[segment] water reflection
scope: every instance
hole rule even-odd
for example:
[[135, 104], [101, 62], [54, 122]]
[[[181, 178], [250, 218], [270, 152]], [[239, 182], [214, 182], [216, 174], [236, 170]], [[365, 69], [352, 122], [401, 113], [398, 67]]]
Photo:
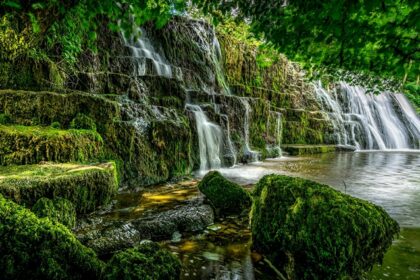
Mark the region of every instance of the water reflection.
[[254, 165], [241, 166], [234, 168], [221, 170], [224, 176], [243, 184], [256, 183], [263, 175], [274, 173], [302, 177], [330, 185], [338, 190], [345, 192], [353, 196], [368, 200], [385, 208], [385, 210], [403, 226], [420, 226], [420, 153], [386, 152], [368, 152], [364, 153], [332, 153], [302, 158], [287, 158], [273, 159]]

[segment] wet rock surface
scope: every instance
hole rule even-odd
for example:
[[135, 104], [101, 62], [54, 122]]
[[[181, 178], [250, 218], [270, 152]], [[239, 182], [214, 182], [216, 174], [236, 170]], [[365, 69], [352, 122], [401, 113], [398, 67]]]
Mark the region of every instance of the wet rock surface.
[[[99, 212], [93, 214], [80, 221], [75, 231], [78, 238], [81, 242], [95, 250], [100, 255], [107, 255], [116, 251], [134, 246], [143, 240], [169, 240], [175, 235], [198, 232], [203, 230], [214, 223], [214, 214], [211, 206], [204, 203], [204, 198], [199, 194], [194, 186], [183, 186], [172, 188], [165, 188], [158, 190], [133, 194], [130, 201], [118, 201], [112, 206]], [[118, 199], [122, 199], [130, 197], [128, 194], [121, 194]], [[137, 195], [139, 196], [139, 200], [133, 199]]]

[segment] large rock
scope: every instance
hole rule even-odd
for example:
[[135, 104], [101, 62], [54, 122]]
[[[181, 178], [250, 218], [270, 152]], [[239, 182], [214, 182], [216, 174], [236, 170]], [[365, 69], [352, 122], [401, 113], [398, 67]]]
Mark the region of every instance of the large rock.
[[66, 227], [49, 219], [39, 219], [32, 212], [13, 202], [6, 199], [0, 194], [0, 270], [2, 279], [98, 279], [101, 275], [104, 264], [98, 259], [93, 251], [83, 246]]
[[141, 245], [115, 254], [108, 263], [105, 269], [105, 279], [108, 280], [126, 279], [139, 280], [172, 280], [179, 279], [181, 270], [181, 264], [179, 260], [167, 250], [160, 248], [158, 244], [151, 242], [143, 242]]
[[132, 247], [137, 245], [143, 240], [152, 240], [156, 241], [170, 239], [175, 232], [185, 233], [186, 232], [198, 232], [203, 230], [210, 225], [214, 223], [214, 216], [212, 208], [208, 205], [203, 205], [202, 199], [198, 198], [187, 202], [186, 205], [181, 205], [167, 211], [150, 213], [145, 216], [129, 221], [116, 221], [114, 220], [108, 221], [101, 219], [87, 219], [87, 221], [82, 221], [80, 227], [76, 229], [77, 235], [79, 239], [84, 244], [93, 249], [100, 255], [108, 255], [120, 250]]
[[21, 164], [35, 164], [43, 161], [66, 162], [81, 162], [94, 161], [102, 156], [103, 142], [102, 138], [96, 131], [90, 130], [78, 130], [74, 129], [66, 130], [58, 129], [50, 127], [32, 126], [20, 126], [22, 125], [8, 126], [0, 125], [0, 165]]
[[341, 193], [329, 187], [305, 179], [274, 175], [269, 175], [262, 178], [256, 186], [251, 217], [252, 221], [253, 247], [267, 256], [273, 264], [286, 273], [289, 279], [341, 279], [346, 276], [357, 280], [363, 272], [371, 269], [374, 264], [381, 261], [393, 238], [399, 231], [399, 226], [382, 208], [368, 202]]
[[10, 166], [0, 167], [0, 193], [18, 203], [31, 207], [42, 197], [53, 198], [59, 197], [68, 199], [74, 204], [78, 213], [86, 213], [95, 210], [97, 207], [108, 203], [117, 190], [118, 186], [117, 176], [115, 163], [112, 162], [94, 165], [69, 164], [59, 164], [47, 163], [36, 165]]
[[50, 199], [43, 197], [37, 201], [31, 210], [40, 218], [47, 217], [51, 219], [61, 223], [69, 228], [73, 228], [76, 223], [76, 211], [75, 207], [72, 202], [66, 199], [60, 198]]
[[241, 186], [231, 182], [222, 176], [219, 172], [215, 171], [211, 171], [205, 176], [199, 184], [198, 187], [210, 202], [215, 209], [218, 210], [220, 215], [239, 214], [244, 210], [250, 207], [252, 201], [251, 197], [248, 192], [244, 190]]

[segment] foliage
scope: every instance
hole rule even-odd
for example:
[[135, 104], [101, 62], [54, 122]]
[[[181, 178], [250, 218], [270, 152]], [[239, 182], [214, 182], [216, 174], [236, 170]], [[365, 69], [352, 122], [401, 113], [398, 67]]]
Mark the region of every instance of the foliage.
[[49, 219], [39, 219], [32, 212], [0, 195], [0, 270], [4, 279], [98, 279], [101, 275], [104, 264], [99, 260], [91, 249], [84, 247], [66, 227], [56, 222]]
[[405, 93], [408, 98], [414, 106], [417, 112], [420, 114], [420, 85], [417, 84], [413, 82], [414, 83], [409, 83], [405, 85], [404, 90], [405, 88]]
[[181, 265], [179, 260], [169, 252], [163, 249], [161, 249], [157, 243], [150, 242], [146, 242], [138, 246], [121, 252], [114, 255], [108, 263], [105, 269], [105, 279], [110, 280], [124, 279], [159, 280], [172, 280], [179, 279], [181, 270]]
[[249, 193], [240, 186], [226, 179], [217, 171], [212, 171], [207, 173], [198, 186], [199, 189], [206, 197], [217, 210], [220, 210], [220, 214], [223, 216], [231, 214], [239, 214], [245, 209], [249, 208], [252, 202]]
[[96, 131], [96, 126], [95, 121], [91, 118], [82, 113], [78, 113], [74, 119], [72, 120], [70, 124], [70, 128], [75, 129], [83, 129]]
[[58, 129], [62, 128], [61, 127], [61, 124], [58, 122], [55, 122], [51, 123], [51, 128]]
[[11, 124], [12, 122], [11, 118], [8, 114], [0, 113], [0, 125], [4, 125]]
[[77, 213], [88, 213], [93, 211], [102, 205], [109, 203], [111, 199], [116, 193], [118, 185], [115, 163], [111, 162], [97, 165], [65, 164], [57, 164], [47, 163], [36, 165], [8, 166], [0, 166], [0, 193], [4, 196], [28, 207], [32, 207], [40, 198], [45, 197], [52, 199], [60, 197], [68, 200], [72, 202], [76, 208]]
[[342, 279], [346, 277], [358, 280], [363, 272], [371, 269], [375, 263], [381, 262], [386, 251], [392, 243], [392, 239], [399, 231], [399, 226], [382, 208], [371, 203], [339, 192], [328, 186], [304, 179], [277, 175], [267, 175], [257, 183], [254, 194], [254, 201], [251, 214], [251, 223], [253, 242], [253, 247], [266, 255], [277, 266], [288, 274], [288, 279]]
[[293, 60], [301, 61], [309, 66], [314, 65], [328, 65], [349, 70], [360, 70], [373, 72], [379, 75], [393, 75], [405, 80], [414, 81], [420, 73], [419, 56], [419, 32], [418, 15], [420, 11], [420, 2], [413, 0], [362, 0], [354, 1], [346, 0], [312, 1], [298, 0], [282, 1], [272, 0], [258, 1], [236, 0], [231, 1], [209, 0], [195, 0], [194, 2], [206, 12], [211, 12], [220, 18], [220, 11], [229, 14], [235, 14], [239, 19], [243, 18], [249, 21], [255, 34], [259, 34], [275, 44], [279, 50]]
[[71, 229], [75, 226], [76, 222], [76, 210], [73, 204], [68, 200], [63, 198], [59, 198], [49, 199], [44, 197], [39, 199], [31, 209], [39, 218], [47, 217], [60, 223]]
[[[14, 59], [21, 55], [31, 56], [36, 59], [44, 59], [48, 56], [57, 55], [67, 63], [74, 64], [77, 60], [78, 55], [85, 50], [97, 51], [95, 42], [104, 20], [112, 31], [118, 31], [123, 30], [131, 32], [133, 29], [131, 15], [136, 25], [151, 21], [155, 21], [158, 26], [162, 27], [176, 11], [184, 9], [185, 1], [181, 0], [147, 0], [143, 1], [129, 0], [118, 1], [110, 0], [97, 1], [93, 0], [66, 1], [60, 0], [49, 1], [45, 0], [33, 1], [17, 0], [0, 0], [0, 15], [3, 19], [0, 23], [0, 37], [10, 39], [7, 43], [7, 48], [1, 50], [1, 56], [8, 59]], [[19, 23], [15, 25], [7, 24], [10, 20]], [[28, 45], [35, 47], [29, 51]]]

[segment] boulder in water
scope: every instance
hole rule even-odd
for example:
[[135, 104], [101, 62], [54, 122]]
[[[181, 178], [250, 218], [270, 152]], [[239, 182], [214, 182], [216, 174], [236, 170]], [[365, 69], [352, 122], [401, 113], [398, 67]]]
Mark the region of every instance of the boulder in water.
[[108, 263], [105, 269], [105, 280], [123, 279], [160, 280], [172, 280], [179, 279], [181, 270], [181, 264], [179, 260], [167, 250], [160, 248], [158, 244], [153, 242], [143, 242], [141, 245], [121, 252], [114, 255]]
[[343, 194], [327, 186], [303, 179], [276, 175], [267, 175], [258, 182], [254, 194], [254, 201], [251, 214], [251, 221], [253, 244], [254, 249], [265, 254], [272, 263], [287, 274], [288, 279], [340, 279], [347, 277], [354, 279], [359, 279], [362, 273], [371, 269], [374, 264], [381, 261], [386, 251], [391, 244], [394, 236], [399, 233], [399, 226], [382, 208], [366, 201]]
[[223, 177], [218, 171], [211, 171], [201, 181], [198, 186], [199, 190], [203, 193], [210, 202], [215, 209], [218, 210], [220, 215], [238, 214], [242, 213], [244, 209], [249, 208], [252, 203], [252, 199], [248, 192], [239, 185], [232, 182]]

